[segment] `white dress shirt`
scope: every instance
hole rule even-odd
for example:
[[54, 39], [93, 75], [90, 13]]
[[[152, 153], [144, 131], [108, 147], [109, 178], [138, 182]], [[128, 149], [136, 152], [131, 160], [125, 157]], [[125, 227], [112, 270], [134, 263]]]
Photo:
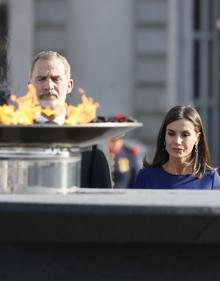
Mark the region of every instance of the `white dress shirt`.
[[51, 121], [57, 123], [59, 125], [63, 125], [66, 117], [66, 110], [61, 114], [56, 116], [52, 119], [47, 118], [46, 116], [41, 114], [37, 116], [36, 117], [36, 121], [42, 123], [46, 123], [44, 122]]

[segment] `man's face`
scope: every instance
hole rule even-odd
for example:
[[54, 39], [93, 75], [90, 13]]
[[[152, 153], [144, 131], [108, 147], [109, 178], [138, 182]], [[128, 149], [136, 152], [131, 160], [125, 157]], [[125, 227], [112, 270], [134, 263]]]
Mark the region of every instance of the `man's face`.
[[39, 59], [36, 63], [33, 70], [30, 82], [35, 86], [38, 99], [39, 102], [42, 107], [49, 107], [54, 108], [65, 103], [66, 97], [73, 89], [73, 80], [68, 78], [65, 73], [64, 63], [59, 59], [53, 58], [55, 59], [47, 60], [43, 59]]

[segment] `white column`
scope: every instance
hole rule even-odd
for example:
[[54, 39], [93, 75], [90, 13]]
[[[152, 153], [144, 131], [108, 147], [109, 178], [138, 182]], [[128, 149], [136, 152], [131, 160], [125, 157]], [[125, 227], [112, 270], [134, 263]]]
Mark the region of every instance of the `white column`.
[[167, 4], [168, 6], [168, 35], [167, 33], [168, 39], [168, 55], [168, 62], [167, 83], [167, 97], [169, 100], [170, 106], [172, 106], [178, 104], [179, 99], [178, 88], [178, 80], [177, 82], [178, 76], [178, 43], [179, 37], [178, 5], [177, 0], [169, 0]]
[[192, 91], [193, 87], [192, 75], [193, 67], [192, 69], [193, 63], [192, 32], [193, 9], [193, 1], [189, 0], [180, 1], [176, 0], [168, 0], [169, 8], [169, 26], [168, 30], [169, 34], [168, 59], [169, 63], [168, 80], [168, 95], [173, 104], [189, 104], [193, 103]]
[[101, 106], [98, 113], [104, 115], [122, 112], [126, 114], [132, 114], [133, 86], [134, 77], [133, 68], [133, 43], [134, 39], [133, 4], [133, 0], [73, 0], [68, 1], [69, 6], [68, 39], [68, 56], [72, 65], [73, 75], [77, 87], [84, 87], [88, 96], [92, 96], [95, 100], [99, 101]]
[[31, 64], [33, 48], [33, 27], [34, 23], [33, 10], [33, 0], [9, 0], [9, 43], [8, 60], [9, 68], [9, 72], [8, 76], [11, 90], [14, 93], [19, 96], [26, 94], [27, 89], [26, 87], [29, 77], [30, 64]]

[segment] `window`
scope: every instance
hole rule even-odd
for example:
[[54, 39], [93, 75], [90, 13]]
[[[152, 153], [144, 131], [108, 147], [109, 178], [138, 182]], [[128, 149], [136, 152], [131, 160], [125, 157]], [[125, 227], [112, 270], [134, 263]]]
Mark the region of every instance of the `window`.
[[220, 18], [220, 4], [218, 0], [193, 0], [193, 28], [192, 32], [193, 60], [193, 72], [192, 82], [193, 88], [192, 93], [194, 104], [198, 108], [203, 120], [214, 164], [219, 166], [220, 160], [220, 117], [219, 110], [220, 100], [219, 74], [220, 67], [219, 50], [220, 46], [219, 35], [219, 31], [216, 26], [217, 19]]

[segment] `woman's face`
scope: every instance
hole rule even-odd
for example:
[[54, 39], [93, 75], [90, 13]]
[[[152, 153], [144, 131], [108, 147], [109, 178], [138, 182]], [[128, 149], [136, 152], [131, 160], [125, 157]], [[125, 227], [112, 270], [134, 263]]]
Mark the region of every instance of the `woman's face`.
[[169, 158], [177, 158], [182, 161], [184, 161], [190, 158], [193, 149], [195, 144], [199, 143], [199, 139], [200, 133], [196, 133], [195, 128], [192, 122], [191, 122], [186, 119], [179, 119], [181, 120], [174, 121], [167, 125], [165, 135], [165, 141], [166, 149], [169, 155]]

